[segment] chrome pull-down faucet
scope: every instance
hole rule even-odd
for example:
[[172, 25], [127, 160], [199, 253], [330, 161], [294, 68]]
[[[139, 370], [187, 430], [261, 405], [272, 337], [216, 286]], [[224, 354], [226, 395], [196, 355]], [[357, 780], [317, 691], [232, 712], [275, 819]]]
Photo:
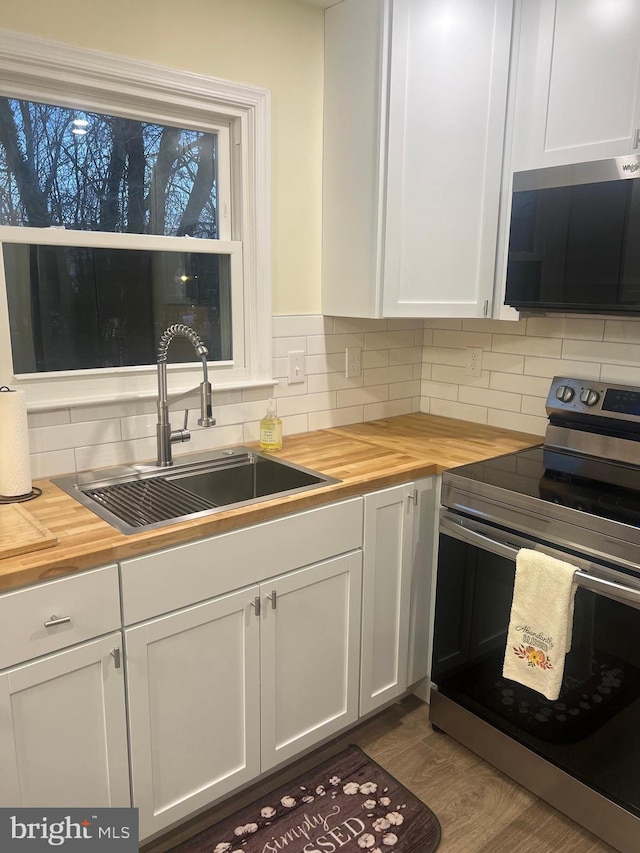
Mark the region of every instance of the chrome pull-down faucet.
[[194, 347], [196, 354], [202, 359], [203, 380], [199, 387], [201, 407], [201, 415], [197, 422], [199, 426], [208, 427], [215, 425], [216, 421], [212, 416], [211, 385], [208, 379], [207, 348], [194, 330], [183, 324], [174, 324], [166, 329], [161, 336], [157, 353], [158, 388], [157, 459], [157, 466], [167, 467], [173, 465], [171, 443], [190, 441], [190, 434], [187, 428], [187, 415], [185, 411], [185, 423], [182, 429], [172, 430], [169, 418], [166, 365], [168, 348], [174, 338], [178, 336], [186, 337]]

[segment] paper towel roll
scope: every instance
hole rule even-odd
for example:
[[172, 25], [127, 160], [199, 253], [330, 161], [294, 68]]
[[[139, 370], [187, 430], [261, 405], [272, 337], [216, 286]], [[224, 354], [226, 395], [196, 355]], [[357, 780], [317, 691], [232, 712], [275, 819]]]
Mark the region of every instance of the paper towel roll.
[[7, 497], [15, 497], [28, 494], [32, 491], [27, 416], [24, 392], [10, 390], [5, 387], [0, 390], [0, 495]]

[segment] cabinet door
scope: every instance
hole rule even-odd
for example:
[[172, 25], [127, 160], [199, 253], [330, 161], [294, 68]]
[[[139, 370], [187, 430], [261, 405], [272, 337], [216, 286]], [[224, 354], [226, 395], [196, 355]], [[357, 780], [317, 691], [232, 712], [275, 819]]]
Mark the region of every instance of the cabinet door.
[[519, 54], [516, 76], [513, 171], [621, 156], [630, 153], [637, 145], [636, 131], [639, 126], [640, 3], [624, 0], [598, 3], [581, 0], [528, 0], [522, 4]]
[[361, 578], [362, 551], [356, 551], [277, 578], [261, 587], [262, 608], [262, 771], [264, 772], [354, 722], [358, 716], [358, 679], [360, 636]]
[[145, 838], [212, 801], [259, 774], [259, 621], [251, 605], [258, 593], [257, 586], [150, 621], [126, 631], [133, 796], [134, 805], [139, 808], [140, 837]]
[[123, 669], [117, 666], [118, 659], [111, 654], [113, 649], [121, 650], [121, 634], [117, 632], [102, 638], [6, 671], [0, 675], [0, 806], [5, 807], [128, 807], [130, 800]]
[[387, 189], [383, 303], [385, 316], [482, 317], [488, 313], [493, 284], [511, 36], [512, 0], [395, 0], [393, 7], [387, 171]]
[[360, 705], [360, 714], [364, 715], [400, 695], [407, 689], [411, 578], [412, 537], [414, 510], [414, 484], [412, 483], [365, 495], [365, 508]]
[[439, 478], [434, 476], [418, 480], [414, 483], [416, 503], [413, 509], [414, 515], [411, 540], [412, 544], [410, 563], [410, 606], [408, 656], [408, 686], [412, 685], [428, 676], [430, 672], [431, 644], [433, 620], [433, 603], [435, 591], [435, 575], [439, 494]]

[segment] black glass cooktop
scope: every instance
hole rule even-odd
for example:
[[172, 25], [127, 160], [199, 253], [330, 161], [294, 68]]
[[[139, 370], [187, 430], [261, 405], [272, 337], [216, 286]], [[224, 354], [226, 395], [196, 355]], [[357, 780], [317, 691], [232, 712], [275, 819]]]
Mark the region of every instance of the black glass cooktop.
[[[548, 449], [540, 446], [452, 469], [450, 474], [550, 502], [623, 523], [640, 526], [640, 469], [595, 458]], [[446, 472], [442, 478], [446, 484], [447, 476]]]

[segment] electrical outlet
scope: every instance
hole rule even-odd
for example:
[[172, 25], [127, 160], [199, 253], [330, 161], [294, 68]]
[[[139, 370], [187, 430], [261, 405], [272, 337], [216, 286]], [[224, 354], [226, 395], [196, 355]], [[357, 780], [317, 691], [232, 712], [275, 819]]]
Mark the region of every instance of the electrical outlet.
[[362, 368], [361, 347], [346, 347], [346, 353], [345, 374], [346, 378], [352, 378], [359, 377], [362, 373]]
[[289, 384], [303, 383], [305, 379], [305, 355], [304, 351], [290, 351], [288, 354], [289, 363], [288, 364], [288, 380]]
[[482, 348], [473, 348], [471, 347], [466, 349], [466, 358], [465, 375], [476, 377], [481, 377], [482, 373], [482, 358], [483, 352]]

